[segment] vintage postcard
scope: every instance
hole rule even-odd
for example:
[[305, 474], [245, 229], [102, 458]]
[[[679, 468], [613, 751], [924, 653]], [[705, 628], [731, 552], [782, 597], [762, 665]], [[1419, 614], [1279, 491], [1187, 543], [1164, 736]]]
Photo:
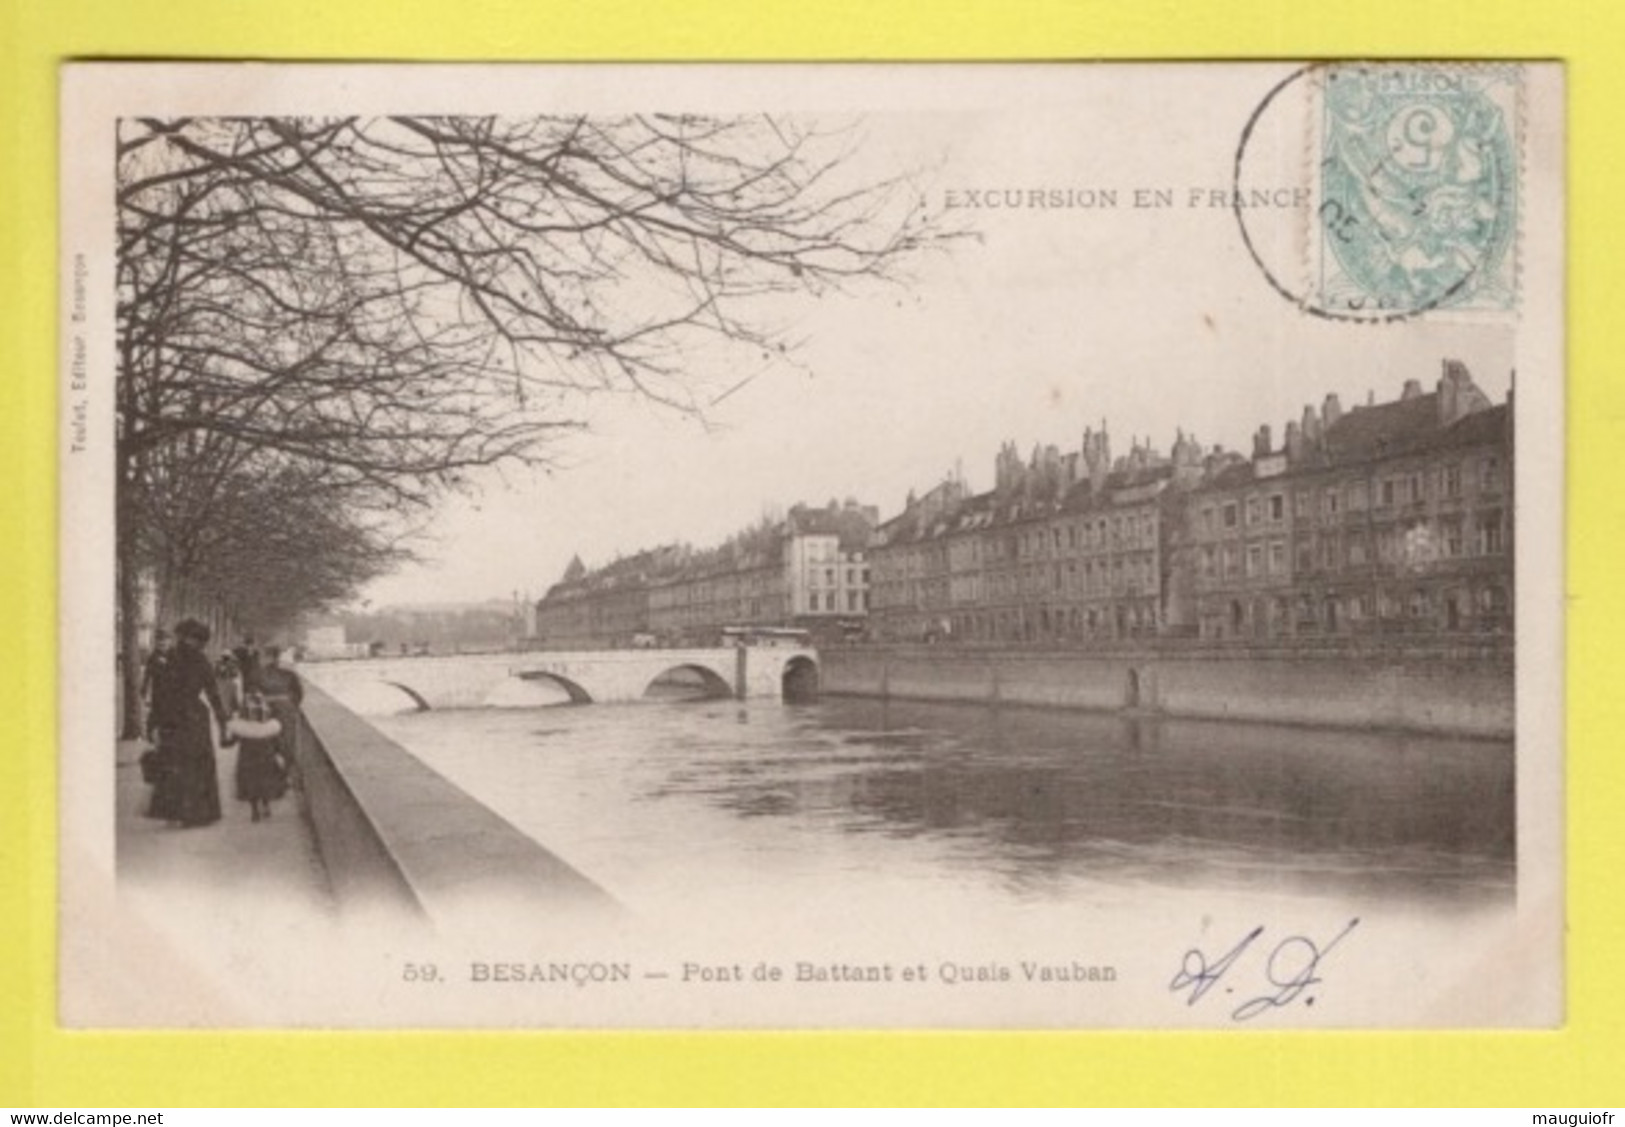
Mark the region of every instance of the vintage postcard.
[[1508, 1028], [1562, 1023], [1563, 68], [1542, 62], [1322, 62], [1317, 64], [561, 66], [72, 65], [63, 70], [60, 1019], [69, 1028]]

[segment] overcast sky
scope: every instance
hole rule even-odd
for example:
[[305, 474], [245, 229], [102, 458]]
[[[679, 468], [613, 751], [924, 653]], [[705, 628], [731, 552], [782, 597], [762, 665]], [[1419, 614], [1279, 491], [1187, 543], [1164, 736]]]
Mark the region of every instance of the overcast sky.
[[[928, 206], [982, 236], [917, 264], [914, 283], [764, 310], [804, 341], [795, 360], [764, 371], [698, 419], [627, 399], [592, 404], [590, 430], [559, 450], [555, 473], [489, 478], [481, 497], [449, 503], [436, 521], [426, 563], [377, 582], [363, 594], [374, 605], [542, 594], [576, 553], [591, 567], [640, 548], [674, 540], [710, 545], [768, 510], [853, 496], [894, 516], [910, 488], [927, 489], [960, 461], [973, 490], [991, 486], [993, 456], [1002, 441], [1077, 449], [1084, 428], [1108, 420], [1115, 455], [1139, 435], [1165, 452], [1181, 426], [1204, 442], [1248, 450], [1253, 429], [1268, 421], [1279, 439], [1285, 421], [1335, 391], [1345, 405], [1394, 398], [1409, 377], [1431, 389], [1444, 357], [1462, 359], [1494, 401], [1506, 397], [1513, 356], [1508, 332], [1471, 324], [1350, 325], [1304, 315], [1270, 288], [1243, 243], [1233, 211], [1212, 202], [1229, 183], [1242, 128], [1286, 67], [1097, 68], [1035, 67], [1014, 87], [1006, 70], [973, 76], [919, 68], [877, 90], [834, 89], [815, 67], [786, 100], [788, 106], [866, 107], [861, 171], [919, 170]], [[1262, 121], [1247, 152], [1246, 181], [1290, 196], [1303, 183], [1312, 136], [1291, 91]], [[1311, 216], [1305, 206], [1251, 212], [1249, 230], [1263, 257], [1294, 285], [1313, 267]], [[1003, 188], [1115, 191], [1116, 207], [1000, 210], [947, 208], [977, 192]], [[722, 388], [759, 369], [759, 357], [718, 354], [694, 357], [695, 369]], [[1136, 189], [1169, 191], [1173, 207], [1135, 207]]]

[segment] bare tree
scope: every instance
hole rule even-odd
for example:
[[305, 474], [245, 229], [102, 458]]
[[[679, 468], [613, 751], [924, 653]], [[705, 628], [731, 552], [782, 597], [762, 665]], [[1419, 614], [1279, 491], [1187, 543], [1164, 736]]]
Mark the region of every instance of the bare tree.
[[208, 530], [232, 481], [267, 465], [308, 467], [327, 504], [361, 511], [425, 506], [478, 467], [545, 460], [551, 437], [579, 425], [582, 396], [606, 393], [645, 396], [687, 411], [701, 408], [723, 374], [777, 357], [788, 343], [773, 323], [786, 296], [822, 295], [868, 279], [893, 279], [912, 254], [939, 241], [907, 181], [863, 173], [855, 133], [762, 116], [726, 119], [658, 115], [625, 117], [240, 119], [123, 120], [118, 137], [119, 569], [124, 652], [135, 654], [136, 576], [160, 559], [200, 575], [228, 550]]

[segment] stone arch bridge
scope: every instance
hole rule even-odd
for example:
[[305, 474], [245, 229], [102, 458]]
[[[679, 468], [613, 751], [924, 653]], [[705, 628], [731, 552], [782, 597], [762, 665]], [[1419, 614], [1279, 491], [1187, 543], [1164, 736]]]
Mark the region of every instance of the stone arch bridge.
[[485, 706], [499, 688], [511, 680], [551, 682], [564, 690], [573, 703], [618, 703], [642, 700], [655, 680], [678, 670], [717, 697], [783, 699], [816, 692], [819, 655], [808, 647], [762, 646], [684, 649], [642, 649], [383, 658], [302, 664], [299, 673], [342, 701], [348, 689], [379, 684], [394, 686], [426, 709], [476, 708]]

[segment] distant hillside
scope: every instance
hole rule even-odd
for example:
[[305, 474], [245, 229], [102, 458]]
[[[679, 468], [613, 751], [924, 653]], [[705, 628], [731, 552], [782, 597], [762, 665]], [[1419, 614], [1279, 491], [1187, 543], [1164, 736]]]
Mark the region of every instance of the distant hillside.
[[521, 605], [508, 600], [495, 599], [475, 602], [421, 603], [331, 614], [310, 618], [304, 627], [343, 626], [347, 641], [380, 645], [386, 650], [426, 648], [439, 651], [460, 648], [500, 646], [523, 636], [525, 621]]

